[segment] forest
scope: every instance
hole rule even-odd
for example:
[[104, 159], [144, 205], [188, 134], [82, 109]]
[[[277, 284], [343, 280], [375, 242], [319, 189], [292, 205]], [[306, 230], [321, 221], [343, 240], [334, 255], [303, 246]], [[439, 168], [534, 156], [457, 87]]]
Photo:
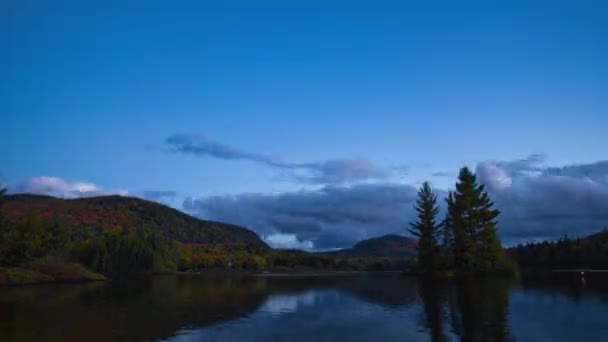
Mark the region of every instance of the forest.
[[557, 241], [546, 241], [538, 243], [533, 243], [521, 244], [509, 249], [508, 252], [518, 263], [522, 270], [562, 270], [583, 269], [604, 270], [608, 269], [608, 227], [603, 230], [604, 231], [582, 238], [571, 239], [567, 235]]

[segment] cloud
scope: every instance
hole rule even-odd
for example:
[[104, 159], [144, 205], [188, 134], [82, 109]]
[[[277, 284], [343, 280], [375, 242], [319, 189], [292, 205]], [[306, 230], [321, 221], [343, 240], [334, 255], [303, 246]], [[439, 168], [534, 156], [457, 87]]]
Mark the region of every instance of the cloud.
[[548, 175], [568, 177], [583, 178], [602, 183], [608, 183], [608, 161], [599, 161], [599, 162], [588, 164], [571, 165], [562, 167], [553, 167], [545, 169], [544, 173]]
[[502, 211], [499, 228], [506, 241], [538, 240], [559, 238], [564, 235], [577, 236], [590, 234], [608, 225], [608, 162], [604, 161], [588, 164], [559, 167], [547, 167], [541, 165], [540, 158], [534, 157], [514, 162], [484, 162], [479, 164], [476, 169], [480, 182], [484, 183], [497, 206]]
[[[184, 203], [184, 209], [200, 217], [228, 222], [248, 227], [265, 237], [280, 236], [293, 236], [295, 241], [309, 249], [323, 250], [350, 246], [359, 240], [391, 233], [405, 234], [407, 227], [407, 220], [413, 216], [413, 206], [418, 189], [410, 185], [396, 184], [359, 184], [352, 186], [327, 186], [315, 191], [301, 191], [278, 194], [246, 194], [227, 196], [215, 196], [196, 199], [187, 199]], [[275, 240], [266, 238], [267, 242], [274, 246], [281, 245]]]
[[13, 192], [20, 192], [68, 198], [94, 196], [102, 192], [95, 184], [86, 182], [77, 182], [69, 181], [56, 177], [41, 176], [39, 177], [33, 177], [26, 180], [14, 188], [10, 189]]
[[296, 249], [309, 250], [313, 248], [313, 245], [311, 241], [298, 241], [296, 234], [284, 234], [278, 233], [276, 234], [272, 234], [265, 237], [264, 236], [264, 240], [275, 248], [290, 249]]
[[137, 196], [150, 200], [154, 201], [158, 201], [164, 199], [170, 200], [174, 199], [177, 195], [177, 191], [163, 190], [148, 190], [146, 191], [141, 191], [136, 193]]
[[[413, 207], [419, 186], [410, 184], [372, 182], [374, 183], [334, 184], [326, 185], [314, 190], [305, 190], [275, 194], [252, 193], [194, 198], [187, 198], [183, 203], [184, 210], [202, 218], [233, 223], [253, 229], [274, 247], [320, 250], [348, 247], [363, 239], [391, 233], [405, 234], [410, 220], [414, 219]], [[527, 158], [511, 161], [483, 161], [476, 166], [476, 173], [501, 211], [498, 228], [503, 242], [508, 245], [532, 240], [555, 239], [567, 234], [571, 236], [587, 235], [608, 226], [608, 161], [556, 167], [545, 165], [545, 158], [539, 154]], [[106, 189], [90, 182], [67, 180], [55, 177], [33, 177], [9, 189], [11, 193], [24, 192], [71, 198], [110, 194], [117, 194], [141, 197], [156, 201], [173, 199], [178, 195], [173, 191], [160, 190], [134, 191]], [[342, 169], [350, 170], [357, 167], [349, 165], [327, 166], [332, 171], [323, 171], [324, 178], [335, 173], [339, 179], [358, 176], [339, 175]], [[435, 189], [440, 200], [445, 196], [447, 189]]]
[[288, 172], [289, 177], [300, 182], [316, 184], [330, 184], [353, 183], [370, 180], [387, 180], [402, 172], [402, 168], [385, 169], [379, 167], [369, 160], [363, 158], [339, 159], [306, 163], [297, 163], [287, 162], [278, 157], [251, 152], [219, 143], [200, 135], [192, 135], [179, 134], [168, 137], [165, 141], [169, 152], [192, 155], [199, 157], [211, 157], [226, 160], [245, 160], [262, 164]]
[[109, 195], [134, 196], [154, 201], [161, 201], [164, 199], [172, 199], [178, 194], [174, 191], [157, 190], [139, 191], [130, 191], [122, 189], [105, 189], [99, 186], [89, 182], [77, 181], [70, 181], [58, 177], [42, 176], [30, 178], [16, 185], [8, 188], [10, 193], [25, 193], [52, 196], [62, 198], [79, 198]]
[[452, 171], [453, 172], [445, 171], [438, 171], [440, 172], [436, 172], [432, 173], [432, 176], [435, 177], [456, 177], [457, 175], [457, 173]]
[[280, 166], [285, 165], [281, 161], [270, 156], [248, 152], [243, 150], [218, 143], [207, 138], [201, 135], [176, 134], [167, 138], [165, 141], [170, 147], [171, 152], [195, 155], [196, 156], [207, 156], [227, 160], [247, 160], [262, 163], [271, 166]]
[[[413, 207], [417, 192], [417, 186], [393, 183], [377, 183], [346, 186], [326, 186], [314, 191], [310, 190], [273, 194], [247, 194], [205, 197], [187, 200], [183, 205], [186, 210], [200, 217], [238, 224], [253, 229], [264, 237], [278, 235], [280, 240], [266, 239], [272, 245], [282, 245], [284, 240], [293, 246], [304, 244], [304, 248], [319, 250], [347, 247], [362, 239], [390, 233], [405, 234], [409, 221], [414, 219]], [[496, 205], [503, 212], [499, 218], [498, 232], [506, 245], [541, 239], [556, 239], [564, 235], [581, 236], [595, 232], [608, 225], [608, 188], [606, 162], [567, 166], [558, 168], [544, 166], [544, 156], [534, 155], [528, 158], [512, 161], [487, 161], [479, 163], [476, 168], [479, 181], [485, 185]], [[439, 199], [444, 197], [448, 189], [435, 189]], [[444, 213], [444, 201], [440, 199], [440, 204]]]

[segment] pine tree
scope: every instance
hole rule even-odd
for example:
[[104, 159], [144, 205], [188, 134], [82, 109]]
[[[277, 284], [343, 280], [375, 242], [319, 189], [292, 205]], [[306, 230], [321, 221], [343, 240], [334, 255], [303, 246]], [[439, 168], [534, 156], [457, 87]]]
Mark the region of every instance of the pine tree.
[[450, 213], [454, 210], [454, 196], [452, 191], [450, 191], [446, 199], [447, 211], [444, 219], [442, 223], [442, 251], [441, 255], [444, 268], [452, 268], [453, 266], [454, 233], [453, 229], [452, 216]]
[[503, 252], [496, 231], [496, 219], [500, 211], [493, 208], [494, 204], [490, 199], [483, 185], [478, 184], [476, 175], [465, 167], [460, 170], [452, 207], [449, 213], [454, 235], [454, 246], [453, 250], [455, 267], [459, 270], [470, 271], [489, 271], [495, 268], [497, 262], [502, 256]]
[[1, 210], [4, 203], [4, 197], [6, 193], [7, 189], [5, 188], [0, 187], [0, 224], [1, 224], [3, 217], [2, 211]]
[[2, 208], [4, 203], [5, 198], [4, 197], [6, 192], [6, 188], [0, 188], [0, 266], [7, 264], [7, 260], [9, 260], [10, 249], [8, 232], [5, 225]]
[[436, 202], [436, 198], [429, 183], [425, 181], [418, 192], [418, 198], [416, 202], [415, 209], [417, 213], [418, 221], [410, 223], [411, 227], [408, 232], [419, 238], [418, 247], [418, 261], [420, 270], [427, 271], [437, 267], [439, 258], [438, 238], [440, 234], [440, 226], [436, 221], [436, 217], [439, 211]]

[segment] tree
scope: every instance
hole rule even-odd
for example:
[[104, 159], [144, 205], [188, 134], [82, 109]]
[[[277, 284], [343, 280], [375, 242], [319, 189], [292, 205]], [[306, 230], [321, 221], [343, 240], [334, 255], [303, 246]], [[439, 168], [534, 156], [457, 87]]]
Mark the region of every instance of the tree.
[[452, 220], [452, 214], [451, 214], [454, 209], [454, 195], [452, 191], [450, 191], [446, 199], [447, 211], [444, 219], [442, 223], [442, 252], [441, 254], [444, 268], [451, 268], [453, 265], [454, 234], [454, 228]]
[[418, 247], [418, 259], [420, 270], [428, 271], [438, 266], [439, 256], [438, 239], [441, 233], [440, 226], [436, 221], [436, 217], [439, 211], [439, 209], [436, 203], [436, 198], [429, 183], [425, 181], [418, 192], [418, 198], [416, 202], [415, 209], [417, 213], [417, 221], [410, 223], [411, 227], [408, 232], [419, 238]]
[[498, 237], [496, 233], [496, 219], [501, 212], [493, 208], [494, 204], [490, 199], [488, 193], [484, 190], [484, 186], [477, 183], [476, 175], [466, 167], [460, 170], [452, 204], [448, 211], [450, 223], [452, 227], [454, 236], [454, 264], [456, 269], [467, 271], [489, 271], [495, 269], [504, 254]]
[[4, 260], [6, 259], [8, 251], [9, 246], [8, 245], [8, 239], [2, 209], [4, 201], [4, 196], [6, 192], [6, 188], [0, 188], [0, 266], [4, 264]]
[[[4, 198], [7, 191], [7, 189], [5, 188], [0, 187], [0, 229], [4, 228], [3, 227], [4, 219], [2, 209], [5, 199], [6, 198]], [[1, 235], [1, 230], [0, 233]]]

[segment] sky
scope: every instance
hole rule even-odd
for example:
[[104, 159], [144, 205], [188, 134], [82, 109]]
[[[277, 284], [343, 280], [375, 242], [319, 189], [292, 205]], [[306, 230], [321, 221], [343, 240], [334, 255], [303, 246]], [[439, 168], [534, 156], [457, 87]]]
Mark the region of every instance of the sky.
[[473, 167], [503, 213], [498, 228], [504, 243], [512, 243], [588, 234], [608, 225], [608, 5], [601, 1], [427, 1], [307, 1], [145, 2], [17, 1], [0, 1], [0, 181], [12, 192], [29, 192], [69, 198], [102, 194], [122, 194], [159, 201], [199, 217], [235, 223], [253, 229], [274, 246], [317, 250], [346, 247], [359, 240], [389, 233], [405, 234], [417, 188], [428, 179], [441, 197], [452, 187], [459, 167]]

